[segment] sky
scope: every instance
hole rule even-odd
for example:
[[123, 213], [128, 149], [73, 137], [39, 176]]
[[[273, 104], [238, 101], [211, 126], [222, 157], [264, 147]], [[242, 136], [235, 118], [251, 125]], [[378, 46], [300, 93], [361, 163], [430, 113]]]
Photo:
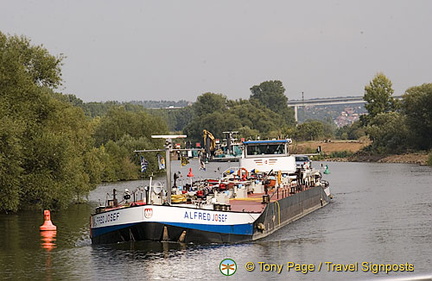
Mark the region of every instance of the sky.
[[288, 99], [300, 100], [304, 92], [304, 99], [364, 95], [364, 89], [378, 72], [384, 73], [393, 83], [394, 95], [401, 95], [410, 87], [432, 82], [432, 1], [426, 0], [260, 0], [124, 0], [0, 0], [0, 30], [3, 34], [25, 36], [35, 45], [42, 45], [53, 55], [64, 55], [62, 70], [63, 85], [57, 90], [65, 94], [72, 94], [86, 102], [147, 100], [196, 101], [197, 96], [208, 92], [222, 94], [231, 100], [250, 98], [250, 87], [271, 80], [280, 80], [284, 85]]

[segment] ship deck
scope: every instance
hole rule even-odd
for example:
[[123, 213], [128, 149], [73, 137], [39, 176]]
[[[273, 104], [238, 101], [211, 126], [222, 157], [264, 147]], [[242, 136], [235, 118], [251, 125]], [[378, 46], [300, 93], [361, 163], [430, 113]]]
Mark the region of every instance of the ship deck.
[[[229, 204], [231, 205], [231, 210], [241, 212], [256, 212], [261, 213], [267, 205], [263, 201], [263, 197], [266, 193], [251, 193], [245, 198], [234, 198], [229, 200]], [[270, 202], [274, 202], [283, 198], [291, 196], [306, 189], [299, 189], [288, 187], [281, 187], [279, 188], [274, 188], [269, 190], [268, 193], [270, 200]]]

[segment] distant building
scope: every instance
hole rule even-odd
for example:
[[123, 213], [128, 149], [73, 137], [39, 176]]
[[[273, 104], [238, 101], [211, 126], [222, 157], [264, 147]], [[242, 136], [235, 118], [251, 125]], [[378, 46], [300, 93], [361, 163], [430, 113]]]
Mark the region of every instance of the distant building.
[[352, 124], [360, 119], [360, 114], [355, 111], [357, 110], [353, 107], [346, 107], [340, 114], [340, 115], [336, 117], [334, 121], [338, 128], [339, 127], [343, 127]]

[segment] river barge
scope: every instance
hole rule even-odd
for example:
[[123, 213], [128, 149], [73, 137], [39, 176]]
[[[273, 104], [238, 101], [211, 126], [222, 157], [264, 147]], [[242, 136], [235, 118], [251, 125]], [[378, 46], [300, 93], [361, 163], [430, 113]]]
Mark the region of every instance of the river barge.
[[312, 168], [308, 163], [300, 167], [296, 167], [295, 157], [289, 154], [289, 140], [264, 140], [243, 142], [243, 154], [237, 166], [227, 170], [218, 178], [193, 181], [191, 177], [191, 183], [183, 186], [172, 185], [169, 158], [172, 148], [172, 139], [183, 136], [154, 136], [166, 138], [167, 179], [165, 187], [159, 186], [151, 186], [133, 191], [125, 191], [122, 195], [122, 203], [116, 198], [121, 195], [114, 192], [114, 196], [96, 209], [90, 220], [90, 235], [93, 244], [103, 244], [142, 240], [165, 241], [175, 241], [185, 243], [232, 243], [257, 240], [267, 236], [288, 224], [328, 204], [331, 200], [329, 183], [323, 179], [320, 171]]

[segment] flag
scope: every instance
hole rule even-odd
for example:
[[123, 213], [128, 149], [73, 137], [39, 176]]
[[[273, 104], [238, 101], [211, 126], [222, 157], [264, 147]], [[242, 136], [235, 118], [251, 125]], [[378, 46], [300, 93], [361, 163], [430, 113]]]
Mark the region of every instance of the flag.
[[148, 162], [142, 155], [141, 158], [141, 172], [145, 172], [147, 169], [149, 163]]
[[159, 154], [157, 154], [158, 162], [159, 169], [165, 169], [165, 161], [163, 157], [164, 156], [162, 156]]

